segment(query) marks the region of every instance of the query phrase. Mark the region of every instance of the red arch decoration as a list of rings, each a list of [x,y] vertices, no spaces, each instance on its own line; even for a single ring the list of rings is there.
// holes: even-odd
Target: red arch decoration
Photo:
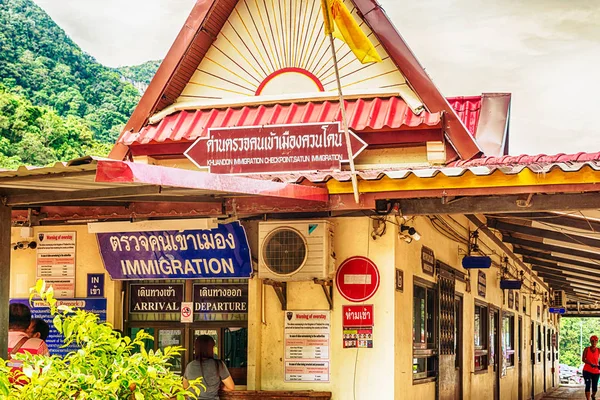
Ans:
[[[260,84],[257,89],[255,93],[256,96],[259,96],[266,85],[272,80],[276,77],[285,73],[292,72],[298,73],[303,75],[311,79],[317,86],[320,92],[324,92],[324,88],[321,82],[315,75],[308,71],[304,69],[295,67],[287,67],[276,71],[267,76]]]

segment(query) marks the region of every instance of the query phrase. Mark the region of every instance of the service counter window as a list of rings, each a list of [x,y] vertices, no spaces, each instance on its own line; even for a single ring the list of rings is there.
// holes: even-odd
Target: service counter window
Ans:
[[[419,281],[414,283],[413,292],[413,381],[436,377],[437,368],[436,333],[435,313],[436,292],[432,284],[424,281]]]
[[[487,305],[480,303],[476,303],[474,313],[474,363],[475,371],[480,371],[487,370],[488,364],[488,325],[489,321]]]
[[[194,341],[197,336],[205,334],[212,336],[215,340],[214,355],[226,364],[236,384],[245,386],[247,379],[248,321],[248,281],[243,279],[231,280],[213,280],[204,280],[139,281],[126,283],[125,333],[133,337],[142,329],[152,337],[145,341],[146,349],[161,350],[168,346],[183,346],[186,350],[181,356],[171,360],[173,372],[183,373],[187,364],[193,360]],[[193,309],[193,322],[181,322],[182,314],[180,307],[182,302],[191,302]]]
[[[515,358],[514,333],[515,321],[514,314],[506,312],[503,315],[502,337],[503,343],[504,361],[506,367],[511,367],[515,365]]]

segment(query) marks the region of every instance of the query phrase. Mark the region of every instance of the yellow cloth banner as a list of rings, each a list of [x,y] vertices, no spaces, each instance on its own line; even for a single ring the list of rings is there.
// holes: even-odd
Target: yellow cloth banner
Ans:
[[[324,20],[324,31],[326,35],[333,34],[333,36],[345,42],[360,62],[364,64],[375,62],[381,62],[382,60],[372,43],[359,26],[342,0],[322,0],[321,2]]]

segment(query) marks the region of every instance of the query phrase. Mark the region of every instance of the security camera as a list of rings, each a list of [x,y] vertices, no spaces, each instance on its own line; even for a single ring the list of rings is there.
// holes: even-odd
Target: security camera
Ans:
[[[419,241],[421,237],[421,235],[417,232],[415,228],[405,225],[401,225],[400,228],[400,233],[404,240],[408,242],[409,243],[413,241],[411,240]]]
[[[33,241],[21,241],[12,244],[13,248],[13,250],[32,249],[36,249],[37,247],[37,242]]]

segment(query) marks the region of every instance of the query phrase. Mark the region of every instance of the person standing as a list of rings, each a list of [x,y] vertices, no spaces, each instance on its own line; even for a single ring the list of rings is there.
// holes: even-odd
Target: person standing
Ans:
[[[38,318],[33,318],[27,332],[30,338],[38,338],[46,342],[47,338],[49,335],[50,329],[48,323],[42,319]]]
[[[234,382],[226,366],[222,360],[218,360],[214,358],[214,351],[215,341],[210,335],[200,335],[195,339],[194,346],[194,353],[195,359],[187,365],[184,373],[183,386],[186,389],[190,387],[190,381],[202,377],[202,384],[206,386],[206,390],[201,390],[197,387],[193,388],[198,395],[198,399],[209,400],[219,400],[218,394],[222,383],[224,391],[233,391],[235,388]]]
[[[583,376],[585,384],[585,395],[587,400],[595,400],[597,391],[598,381],[600,375],[599,362],[600,350],[597,346],[598,342],[598,337],[594,335],[590,337],[590,345],[583,350],[582,360],[584,364],[583,371]]]

